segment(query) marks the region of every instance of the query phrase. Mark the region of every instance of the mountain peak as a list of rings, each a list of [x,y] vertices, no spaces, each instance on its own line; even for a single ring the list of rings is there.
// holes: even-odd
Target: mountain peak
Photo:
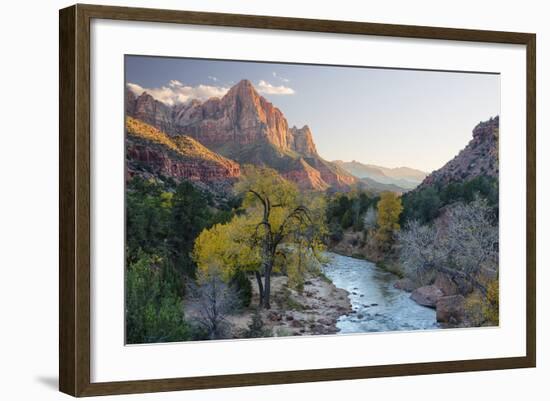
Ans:
[[[229,89],[229,90],[221,100],[228,103],[233,103],[238,102],[244,105],[245,104],[249,105],[251,109],[259,109],[262,98],[256,90],[251,82],[247,79],[243,79]]]
[[[230,89],[227,94],[252,95],[259,96],[259,95],[251,82],[247,79],[243,79],[240,81],[232,87]]]
[[[289,130],[291,134],[290,147],[295,151],[307,157],[317,156],[317,150],[314,142],[312,133],[308,125],[305,125],[301,128],[297,128],[294,126]]]
[[[172,141],[183,135],[187,135],[214,152],[240,163],[271,166],[288,178],[307,189],[325,189],[326,185],[339,189],[346,189],[357,180],[343,170],[321,158],[317,152],[310,127],[306,125],[301,128],[290,128],[283,112],[258,93],[250,80],[244,79],[235,84],[222,98],[211,98],[204,102],[191,102],[170,107],[157,101],[145,101],[148,96],[142,96],[141,102],[128,96],[127,115],[141,120],[166,133]]]
[[[233,87],[246,87],[253,88],[253,85],[250,80],[246,79],[242,79]]]

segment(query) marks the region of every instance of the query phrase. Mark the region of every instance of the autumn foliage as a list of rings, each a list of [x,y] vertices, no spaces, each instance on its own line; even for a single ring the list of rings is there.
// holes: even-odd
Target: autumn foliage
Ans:
[[[207,274],[212,271],[220,272],[226,280],[237,271],[254,272],[258,286],[261,306],[270,309],[271,276],[275,271],[289,275],[291,285],[299,287],[306,272],[317,266],[321,258],[320,251],[324,249],[322,237],[325,233],[324,216],[324,203],[321,197],[309,197],[305,194],[301,194],[293,184],[283,178],[273,169],[246,166],[243,178],[236,187],[238,192],[244,197],[242,212],[226,223],[217,225],[203,231],[196,240],[193,252],[193,257],[202,273]]]
[[[381,194],[380,199],[377,205],[378,212],[377,219],[377,225],[376,238],[381,248],[388,248],[393,243],[394,235],[400,228],[399,219],[403,208],[400,196],[392,192],[385,192]]]

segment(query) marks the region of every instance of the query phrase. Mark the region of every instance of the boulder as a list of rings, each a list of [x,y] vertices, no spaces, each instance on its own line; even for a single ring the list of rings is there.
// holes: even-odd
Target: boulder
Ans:
[[[435,308],[437,302],[440,298],[444,296],[443,292],[439,288],[434,285],[430,285],[426,286],[418,288],[412,292],[410,298],[419,304],[425,306]]]
[[[397,280],[394,284],[394,288],[402,290],[407,292],[411,292],[415,290],[416,286],[412,280],[408,278],[404,278]]]
[[[443,292],[444,296],[456,295],[459,293],[457,285],[446,275],[441,273],[438,273],[435,280],[434,285],[440,289]]]
[[[464,294],[463,295],[471,293],[474,289],[472,285],[472,283],[467,280],[457,277],[455,280],[457,286],[458,292],[456,293],[460,294]]]
[[[465,298],[461,295],[453,295],[451,296],[446,296],[442,297],[437,301],[436,306],[436,318],[438,322],[442,323],[459,324],[464,321],[465,309],[464,307],[465,303]]]

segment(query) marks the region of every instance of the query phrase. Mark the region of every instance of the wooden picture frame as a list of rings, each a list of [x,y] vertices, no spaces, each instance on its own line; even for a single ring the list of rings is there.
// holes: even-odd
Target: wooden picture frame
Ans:
[[[536,34],[352,22],[244,15],[85,5],[79,4],[60,10],[59,21],[60,34],[59,105],[60,143],[59,197],[60,254],[59,279],[59,391],[75,396],[87,396],[259,385],[384,377],[534,367],[536,363],[536,284],[535,261],[536,232],[535,133],[536,110],[535,105]],[[90,173],[90,20],[102,19],[216,26],[366,35],[524,45],[526,49],[527,93],[527,115],[526,122],[527,160],[526,295],[526,356],[515,357],[372,366],[225,375],[92,383],[90,379],[91,346],[90,323]]]

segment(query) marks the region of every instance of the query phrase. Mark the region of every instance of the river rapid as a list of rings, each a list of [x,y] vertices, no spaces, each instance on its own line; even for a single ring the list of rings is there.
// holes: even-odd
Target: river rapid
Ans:
[[[338,287],[348,291],[353,310],[351,314],[341,316],[336,324],[341,333],[358,333],[405,330],[414,330],[433,329],[438,327],[435,310],[419,305],[410,298],[410,293],[394,288],[393,285],[398,278],[393,274],[380,269],[373,263],[365,260],[353,258],[332,253],[328,253],[330,260],[323,270],[324,274]]]

